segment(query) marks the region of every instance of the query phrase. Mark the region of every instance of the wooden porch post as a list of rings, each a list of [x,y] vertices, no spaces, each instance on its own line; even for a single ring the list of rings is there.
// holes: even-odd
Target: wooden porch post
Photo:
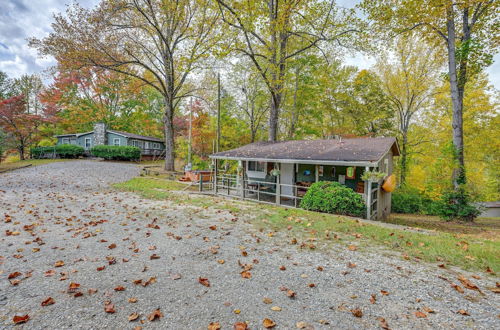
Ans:
[[[319,180],[319,165],[315,165],[315,182],[318,182]]]
[[[213,182],[213,186],[214,194],[217,194],[218,190],[217,186],[217,182],[218,164],[218,159],[215,159],[214,168]]]
[[[281,201],[281,191],[280,180],[281,172],[277,175],[276,180],[276,204],[279,205],[280,205]],[[280,163],[276,163],[276,168],[277,168],[279,172],[281,168]]]
[[[367,180],[366,183],[367,185],[367,189],[365,190],[366,196],[366,200],[365,198],[367,209],[367,214],[366,216],[369,221],[371,218],[371,190],[372,186],[371,181]],[[365,167],[365,171],[369,171],[369,166]]]
[[[245,161],[241,161],[242,167],[242,177],[241,181],[242,189],[241,193],[242,195],[242,199],[245,199],[245,179],[246,167],[246,163]]]

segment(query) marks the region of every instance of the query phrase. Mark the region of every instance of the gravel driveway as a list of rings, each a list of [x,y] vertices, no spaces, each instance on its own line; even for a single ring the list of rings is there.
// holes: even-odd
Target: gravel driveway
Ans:
[[[380,328],[385,325],[392,329],[470,328],[483,329],[500,328],[499,297],[486,288],[494,286],[498,278],[481,274],[480,280],[462,271],[481,291],[465,289],[461,294],[450,283],[459,284],[456,271],[404,260],[389,253],[351,251],[340,245],[330,250],[301,250],[285,241],[281,236],[258,231],[245,215],[237,216],[214,207],[204,208],[143,199],[131,193],[118,192],[109,188],[110,183],[128,180],[140,172],[134,165],[88,161],[72,161],[32,167],[0,175],[0,328],[13,328],[13,316],[29,315],[29,321],[16,326],[32,329],[133,329],[138,326],[147,329],[207,329],[210,323],[219,322],[222,329],[232,329],[235,322],[247,322],[250,329],[261,329],[266,318],[275,323],[277,329],[335,329]]]

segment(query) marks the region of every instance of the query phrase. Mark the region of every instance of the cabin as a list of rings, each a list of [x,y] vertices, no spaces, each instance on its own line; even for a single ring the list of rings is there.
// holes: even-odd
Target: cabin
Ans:
[[[163,140],[159,138],[139,135],[121,131],[110,130],[105,123],[95,123],[93,131],[86,132],[57,135],[57,144],[72,144],[82,146],[88,154],[88,152],[93,146],[100,145],[129,146],[139,147],[141,150],[141,158],[143,159],[154,158],[163,154],[165,149],[165,144]]]
[[[210,155],[214,162],[213,187],[214,193],[286,206],[298,207],[302,198],[313,183],[320,181],[336,181],[352,189],[363,196],[367,207],[367,219],[379,220],[387,218],[391,211],[391,193],[382,189],[382,184],[394,171],[394,157],[399,156],[399,149],[396,139],[392,137],[368,137],[366,138],[341,138],[321,140],[301,140],[270,142],[257,142],[234,149]],[[375,181],[363,181],[361,177],[365,171],[385,172],[385,178]],[[229,174],[230,162],[238,162],[236,175]]]

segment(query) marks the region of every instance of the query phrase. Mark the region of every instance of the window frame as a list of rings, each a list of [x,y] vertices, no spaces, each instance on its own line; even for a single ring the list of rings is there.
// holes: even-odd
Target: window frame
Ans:
[[[62,139],[62,144],[70,144],[70,138],[65,137],[63,138]],[[66,141],[68,142],[65,142]]]
[[[113,146],[121,146],[121,139],[119,138],[113,138]],[[118,140],[118,144],[117,142]]]
[[[90,138],[86,137],[85,139],[84,137],[84,144],[85,148],[88,148],[92,147],[92,138]],[[89,141],[88,145],[87,146],[87,141]]]
[[[253,172],[265,173],[266,171],[267,164],[266,162],[256,161],[248,161],[247,170]],[[253,168],[252,170],[251,166],[252,163],[255,166],[252,166]]]

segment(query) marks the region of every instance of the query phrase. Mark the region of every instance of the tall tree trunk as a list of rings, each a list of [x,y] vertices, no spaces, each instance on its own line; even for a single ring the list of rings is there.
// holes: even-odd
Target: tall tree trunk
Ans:
[[[402,137],[401,154],[401,158],[400,163],[401,167],[400,180],[400,185],[402,186],[405,184],[408,166],[408,154],[407,145],[408,141],[406,133],[405,135],[404,133]]]
[[[20,160],[25,160],[25,149],[24,144],[20,144],[22,145],[19,145],[18,149],[20,157]]]
[[[268,140],[273,142],[277,141],[278,125],[279,112],[281,104],[282,94],[281,96],[281,91],[277,91],[279,92],[275,92],[271,93],[271,100],[269,120],[269,135]]]
[[[451,5],[447,10],[447,31],[448,37],[447,41],[449,74],[451,98],[452,100],[452,122],[453,140],[455,162],[452,180],[455,189],[466,182],[465,174],[464,159],[463,132],[463,91],[460,93],[457,75],[456,48],[456,39],[454,17],[453,7]]]
[[[164,117],[164,123],[165,145],[165,171],[175,171],[175,143],[174,138],[173,115],[174,111],[173,104],[167,100],[165,100],[166,106]]]

